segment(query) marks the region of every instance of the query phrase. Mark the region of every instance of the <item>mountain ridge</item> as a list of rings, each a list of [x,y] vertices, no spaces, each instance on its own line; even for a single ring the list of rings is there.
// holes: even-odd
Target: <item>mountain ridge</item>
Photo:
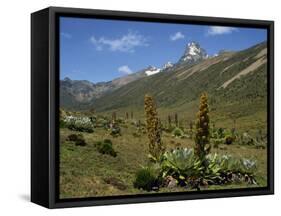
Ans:
[[[244,50],[236,52],[223,52],[217,56],[209,57],[204,51],[200,50],[201,57],[195,60],[189,61],[188,63],[180,61],[176,63],[161,72],[156,73],[150,76],[144,76],[145,69],[139,72],[141,76],[135,79],[130,80],[123,85],[118,85],[118,87],[109,89],[105,93],[85,102],[79,103],[79,109],[86,109],[93,108],[102,111],[121,108],[132,105],[137,106],[141,106],[143,102],[143,97],[145,93],[150,93],[155,96],[157,101],[160,106],[170,106],[181,101],[186,103],[195,99],[203,91],[207,91],[219,98],[229,94],[233,85],[239,83],[248,76],[252,75],[251,69],[247,74],[239,76],[237,74],[253,64],[266,56],[265,50],[267,45],[263,42]],[[253,67],[254,71],[262,70],[256,73],[258,75],[264,74],[266,70],[264,59],[258,67]],[[236,75],[237,77],[224,88],[219,88]],[[242,97],[245,93],[241,93],[233,98]],[[186,50],[183,56],[188,56],[189,52]],[[247,92],[251,92],[250,87]],[[264,81],[260,78],[259,82]],[[258,94],[262,94],[260,90]]]
[[[178,62],[179,63],[174,64],[169,61],[163,64],[162,68],[158,68],[154,66],[149,66],[134,73],[128,74],[128,75],[116,78],[110,81],[104,82],[93,83],[87,80],[72,80],[67,77],[60,81],[60,96],[61,106],[68,108],[79,108],[81,104],[85,104],[90,101],[95,100],[106,94],[111,92],[129,83],[142,78],[149,76],[155,75],[161,72],[169,71],[175,66],[183,64],[193,64],[203,59],[206,55],[205,50],[201,48],[199,44],[195,42],[188,43],[184,53]]]

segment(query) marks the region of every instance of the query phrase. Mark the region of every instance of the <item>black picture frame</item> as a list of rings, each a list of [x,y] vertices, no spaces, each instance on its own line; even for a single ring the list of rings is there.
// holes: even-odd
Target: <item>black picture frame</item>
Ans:
[[[56,208],[86,206],[118,204],[133,203],[199,199],[273,194],[274,192],[274,80],[274,21],[205,17],[197,16],[175,15],[148,13],[116,11],[85,9],[54,7],[50,7],[45,9],[32,13],[31,18],[31,201],[48,208]],[[261,188],[255,188],[219,190],[211,191],[189,192],[165,193],[157,194],[116,196],[108,197],[86,198],[60,199],[58,195],[59,187],[58,181],[59,175],[59,144],[58,146],[59,132],[58,128],[59,122],[59,48],[58,31],[59,27],[58,18],[62,16],[97,18],[116,20],[129,20],[149,22],[180,23],[204,25],[219,25],[261,28],[266,28],[268,33],[268,133],[268,144],[267,153],[268,161],[267,165],[268,177],[268,182],[267,187]]]

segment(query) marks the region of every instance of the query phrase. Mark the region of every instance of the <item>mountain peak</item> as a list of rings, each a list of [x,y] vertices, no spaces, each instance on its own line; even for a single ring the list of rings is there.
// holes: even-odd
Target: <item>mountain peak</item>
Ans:
[[[185,62],[191,64],[196,62],[200,60],[202,60],[208,58],[208,56],[206,52],[203,48],[201,48],[200,44],[197,42],[193,41],[189,43],[188,43],[186,47],[185,51],[183,55],[180,59],[179,61],[180,63]]]

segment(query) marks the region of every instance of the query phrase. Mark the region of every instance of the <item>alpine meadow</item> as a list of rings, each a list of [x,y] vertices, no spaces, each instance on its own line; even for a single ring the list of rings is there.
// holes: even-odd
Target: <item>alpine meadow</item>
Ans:
[[[267,39],[265,30],[215,26],[180,25],[155,23],[150,25],[139,22],[116,21],[112,23],[104,20],[65,18],[61,20],[60,49],[61,56],[60,69],[60,175],[59,180],[60,198],[75,198],[180,192],[267,187]]]

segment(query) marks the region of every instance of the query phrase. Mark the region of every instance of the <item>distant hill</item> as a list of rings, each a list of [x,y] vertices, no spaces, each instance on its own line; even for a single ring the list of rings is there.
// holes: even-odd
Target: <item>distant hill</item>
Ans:
[[[105,94],[113,91],[131,82],[136,80],[147,76],[146,70],[141,70],[141,71],[122,77],[113,80],[108,82],[100,82],[95,84],[89,81],[85,80],[71,80],[70,78],[66,78],[60,81],[60,99],[61,107],[69,109],[79,109],[85,106],[91,102],[101,97]]]

